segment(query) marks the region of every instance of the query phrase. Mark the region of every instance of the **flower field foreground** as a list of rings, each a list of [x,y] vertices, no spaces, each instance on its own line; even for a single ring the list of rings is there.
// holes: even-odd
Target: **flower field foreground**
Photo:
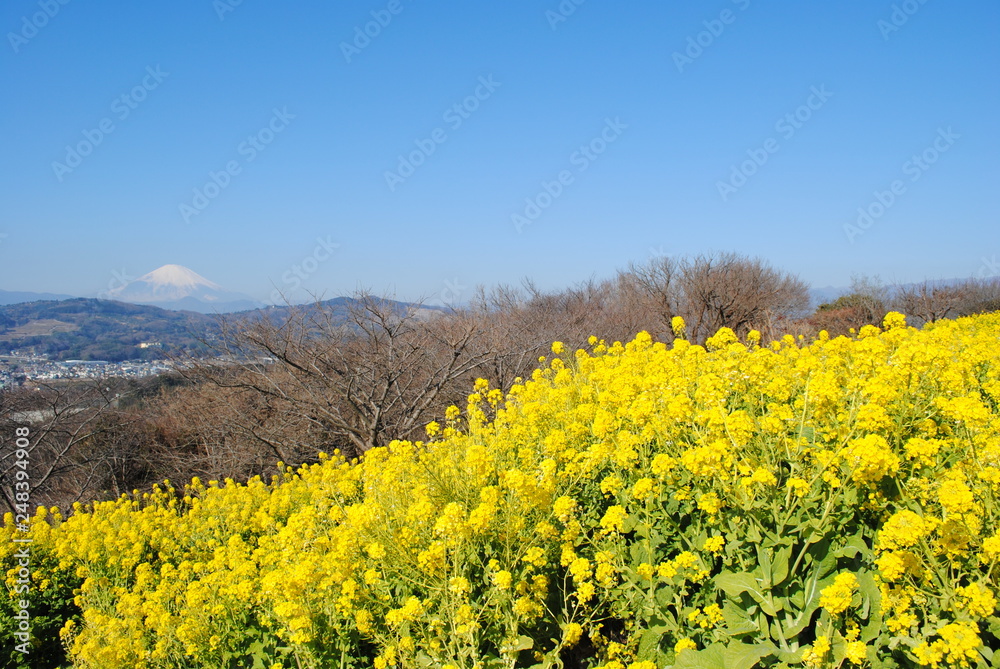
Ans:
[[[422,442],[395,442],[351,463],[334,456],[265,483],[198,482],[77,508],[67,518],[40,508],[32,524],[32,607],[36,644],[62,637],[74,666],[101,669],[125,667],[602,667],[606,669],[802,667],[991,667],[1000,662],[1000,620],[996,613],[1000,462],[1000,318],[997,314],[937,323],[918,332],[890,313],[882,330],[869,325],[854,339],[785,340],[762,348],[755,332],[743,343],[723,329],[702,348],[679,339],[669,347],[642,334],[626,345],[591,341],[590,351],[565,352],[557,341],[551,359],[505,397],[479,380],[464,412],[453,406]],[[17,582],[13,519],[5,519],[2,552],[9,589]],[[14,604],[4,597],[0,615],[9,636]]]

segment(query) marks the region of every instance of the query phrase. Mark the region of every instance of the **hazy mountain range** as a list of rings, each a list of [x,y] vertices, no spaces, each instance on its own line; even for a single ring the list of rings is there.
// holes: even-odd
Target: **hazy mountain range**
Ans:
[[[191,311],[206,314],[217,314],[245,311],[260,308],[267,305],[246,294],[229,290],[186,267],[174,264],[167,264],[125,284],[96,295],[71,295],[0,290],[0,305],[5,305],[46,300],[62,300],[80,297],[93,297],[129,303],[156,306],[164,309]],[[848,292],[850,288],[828,286],[810,290],[814,305],[831,301]]]
[[[149,305],[171,310],[193,311],[204,314],[221,314],[246,311],[268,306],[246,294],[229,290],[186,267],[174,264],[167,264],[127,283],[96,295],[73,295],[0,290],[0,306],[28,302],[72,299],[81,297],[111,300],[133,304]],[[813,307],[830,302],[851,291],[850,287],[824,286],[809,289]],[[949,285],[961,279],[942,279],[928,282],[934,285]]]
[[[20,291],[12,291],[0,290],[0,305],[5,305],[44,300],[56,300],[71,299],[76,296],[69,295]]]
[[[165,309],[192,311],[206,314],[239,312],[266,306],[248,295],[228,290],[188,268],[174,264],[168,264],[127,283],[104,292],[96,296],[90,295],[80,296],[0,290],[0,305],[47,300],[61,300],[82,297],[91,297],[128,303],[155,306]]]
[[[268,318],[280,323],[289,316],[290,306],[265,306],[244,294],[229,291],[189,269],[178,265],[166,265],[97,298],[84,298],[53,294],[0,291],[0,355],[13,352],[43,354],[54,360],[78,359],[119,361],[161,358],[173,354],[211,355],[220,332],[218,314],[236,313],[238,318]],[[321,302],[320,306],[336,320],[347,321],[354,298],[340,297]],[[414,309],[417,305],[389,300],[400,312]],[[440,311],[433,307],[421,307],[424,312]]]

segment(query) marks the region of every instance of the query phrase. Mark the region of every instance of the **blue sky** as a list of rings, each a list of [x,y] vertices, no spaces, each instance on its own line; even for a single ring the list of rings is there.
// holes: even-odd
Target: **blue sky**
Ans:
[[[547,289],[567,286],[652,257],[732,250],[763,258],[817,286],[847,284],[856,272],[902,281],[975,275],[1000,255],[996,190],[1000,141],[1000,4],[981,1],[827,2],[728,0],[695,3],[560,1],[490,3],[406,0],[276,3],[253,0],[104,3],[10,0],[0,9],[3,149],[0,182],[0,288],[91,295],[168,263],[182,264],[228,288],[265,299],[278,289],[299,297],[307,290],[330,297],[366,287],[408,299],[463,301],[477,284],[516,283],[528,276]]]

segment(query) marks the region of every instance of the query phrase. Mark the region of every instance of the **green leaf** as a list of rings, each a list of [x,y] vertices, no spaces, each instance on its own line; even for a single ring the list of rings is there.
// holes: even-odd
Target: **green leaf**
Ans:
[[[860,639],[867,643],[878,636],[881,626],[881,592],[871,572],[865,571],[858,574],[859,589],[862,599],[862,618],[869,621],[862,631]]]
[[[522,635],[518,637],[513,649],[516,651],[520,651],[529,650],[533,648],[534,642],[532,638],[528,636]]]
[[[716,585],[731,597],[737,597],[744,592],[748,592],[756,601],[761,602],[764,598],[764,593],[760,582],[754,575],[746,572],[736,573],[724,571],[715,577]]]
[[[768,617],[765,612],[761,611],[757,617],[757,623],[761,631],[761,636],[764,638],[772,638]]]
[[[668,630],[666,626],[655,626],[644,631],[640,639],[638,651],[638,659],[649,659],[658,653],[660,642],[664,635]]]
[[[789,574],[790,562],[792,550],[791,546],[784,546],[775,553],[772,563],[772,585],[775,586],[779,585],[785,581]]]
[[[722,644],[717,643],[705,649],[696,651],[694,650],[686,650],[681,652],[677,657],[674,665],[674,669],[726,669],[724,652],[726,651]]]
[[[844,546],[835,551],[835,556],[843,558],[853,558],[859,553],[865,554],[870,551],[860,533],[852,536]]]
[[[423,651],[419,651],[415,659],[418,666],[425,667],[430,667],[435,664],[435,660],[428,655]]]
[[[838,632],[835,634],[831,644],[831,649],[833,654],[834,666],[841,666],[846,656],[847,640]]]
[[[760,660],[776,652],[775,647],[769,644],[745,644],[734,642],[727,647],[720,643],[716,643],[702,650],[696,651],[689,650],[681,652],[677,657],[674,667],[678,669],[751,669],[759,664]]]
[[[789,619],[789,623],[783,626],[783,631],[787,640],[796,637],[811,621],[813,615],[818,608],[821,595],[818,574],[814,572],[804,581],[802,593],[804,605],[800,607],[800,612],[793,618]]]
[[[758,560],[759,571],[762,578],[762,587],[769,588],[772,584],[772,574],[770,554],[770,550],[764,548],[760,545],[756,545],[756,549]]]
[[[988,629],[994,637],[1000,638],[1000,617],[993,615],[986,619]]]
[[[776,657],[782,662],[796,665],[800,664],[802,652],[802,649],[792,650],[786,650],[776,649]]]
[[[657,589],[655,595],[656,602],[660,605],[661,609],[665,609],[674,603],[674,589],[670,586],[666,586]]]
[[[726,624],[728,635],[733,636],[751,633],[755,633],[760,631],[760,627],[747,613],[740,605],[733,603],[727,603],[723,608],[723,618]]]
[[[773,654],[776,650],[774,646],[770,644],[745,644],[733,642],[725,649],[724,656],[724,663],[725,669],[751,669],[757,665],[763,658]]]
[[[828,538],[822,536],[821,540],[816,542],[810,549],[808,554],[815,566],[814,568],[820,579],[824,578],[837,568],[838,559],[834,551],[831,550],[830,542]]]

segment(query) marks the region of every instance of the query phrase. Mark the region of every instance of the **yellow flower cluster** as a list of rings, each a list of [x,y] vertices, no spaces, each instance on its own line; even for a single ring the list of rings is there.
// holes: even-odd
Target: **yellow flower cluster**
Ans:
[[[820,606],[827,610],[831,615],[837,615],[843,612],[850,606],[854,593],[858,586],[858,581],[854,573],[840,573],[836,578],[834,583],[821,591]]]
[[[551,349],[557,356],[505,394],[479,379],[465,409],[451,407],[427,428],[428,441],[397,441],[350,462],[336,453],[267,481],[162,484],[151,491],[75,508],[67,518],[42,510],[31,523],[37,585],[63,589],[81,612],[62,631],[74,667],[95,669],[233,666],[236,651],[267,667],[556,666],[571,655],[587,666],[647,668],[667,665],[714,666],[708,659],[758,646],[760,667],[800,662],[815,668],[891,657],[894,667],[983,667],[993,643],[1000,552],[1000,314],[943,322],[916,331],[896,315],[852,338],[785,339],[769,345],[722,330],[701,347],[679,338],[668,346],[641,332],[631,343],[591,341],[590,349],[571,352],[559,341]],[[7,517],[0,548],[9,590],[17,583],[13,518]],[[482,410],[484,400],[495,406],[489,421]],[[686,325],[674,318],[672,328],[681,336]]]

